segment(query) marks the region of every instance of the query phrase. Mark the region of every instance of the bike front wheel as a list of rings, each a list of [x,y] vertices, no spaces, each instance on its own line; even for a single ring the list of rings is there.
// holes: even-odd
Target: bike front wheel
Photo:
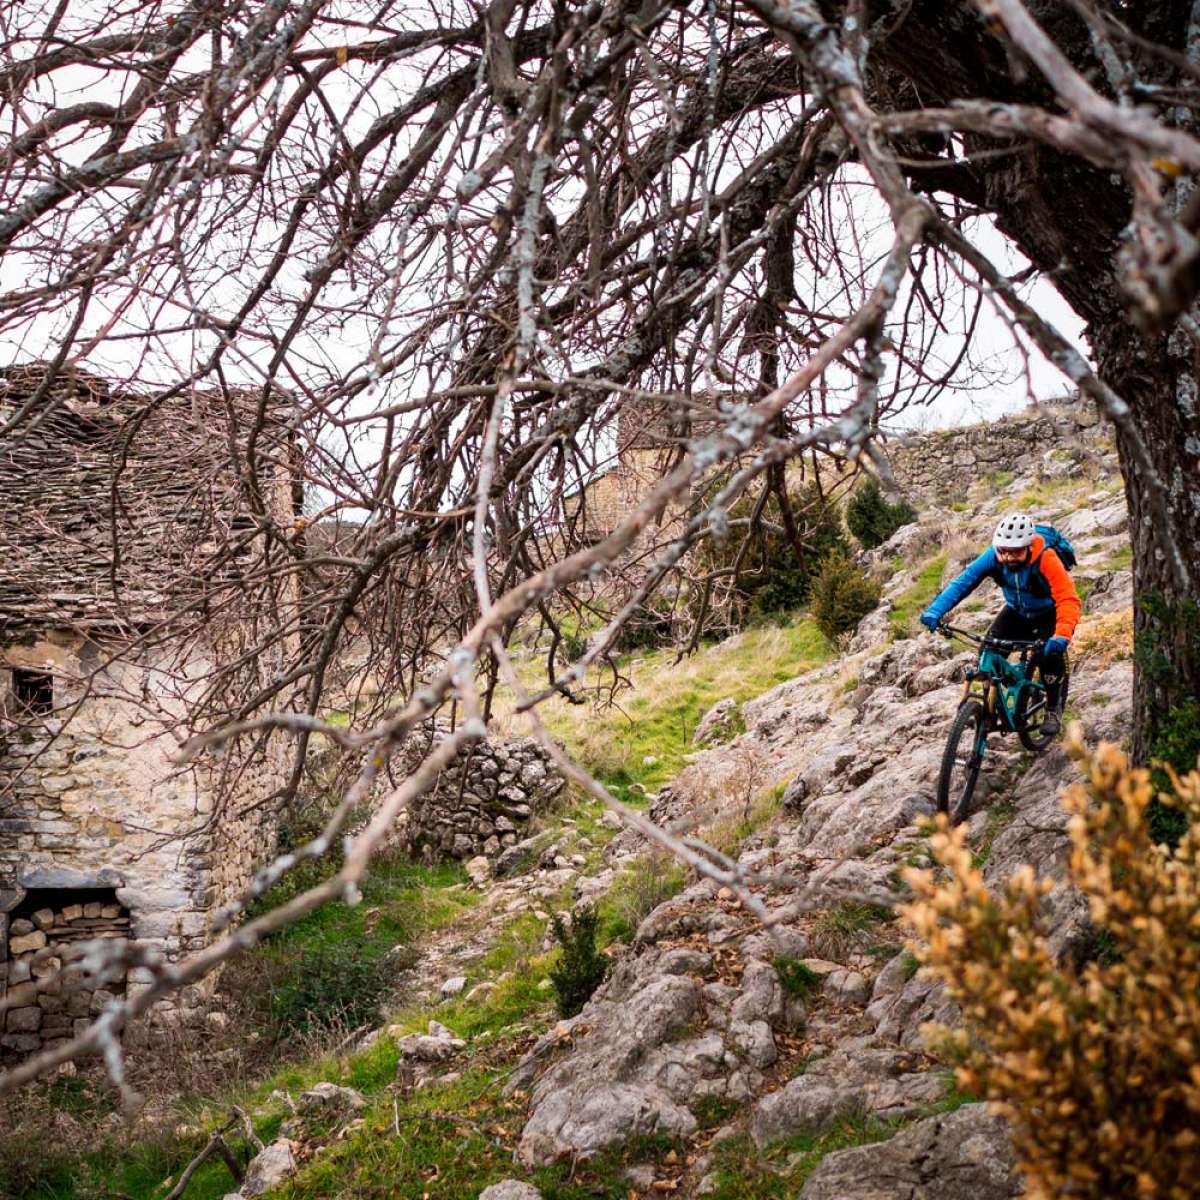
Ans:
[[[958,824],[969,815],[970,807],[982,764],[982,753],[986,737],[986,710],[979,700],[968,700],[961,705],[950,730],[942,760],[937,787],[937,803],[938,811],[949,815],[952,824]]]

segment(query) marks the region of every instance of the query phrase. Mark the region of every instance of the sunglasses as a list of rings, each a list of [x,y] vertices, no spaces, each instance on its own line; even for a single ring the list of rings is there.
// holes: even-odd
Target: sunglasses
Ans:
[[[1027,554],[1027,548],[998,548],[996,552],[1001,561],[1012,562],[1016,562],[1023,561]]]

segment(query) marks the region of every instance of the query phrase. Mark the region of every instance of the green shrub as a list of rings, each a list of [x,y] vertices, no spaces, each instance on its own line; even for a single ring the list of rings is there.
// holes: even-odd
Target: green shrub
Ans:
[[[378,1019],[381,1005],[390,988],[390,972],[383,961],[366,957],[354,942],[333,943],[305,947],[279,964],[279,975],[274,979],[269,998],[270,1015],[280,1039],[296,1033],[314,1032],[340,1027],[354,1029]]]
[[[885,500],[877,481],[869,478],[858,487],[849,501],[846,511],[846,523],[850,531],[866,549],[872,549],[882,544],[899,528],[916,520],[917,515],[912,506],[902,499],[898,503],[892,504]]]
[[[842,521],[835,504],[823,495],[815,483],[809,483],[788,496],[797,523],[799,538],[804,548],[800,555],[783,534],[769,533],[762,539],[765,582],[754,591],[751,612],[761,616],[794,610],[809,601],[814,580],[823,560],[832,553],[848,549]],[[769,519],[776,523],[783,520],[776,507]]]
[[[588,648],[588,638],[585,633],[564,633],[559,646],[559,655],[562,662],[566,664],[574,663],[584,656]]]
[[[811,581],[823,557],[835,549],[847,549],[847,541],[838,507],[813,482],[788,492],[788,506],[800,546],[787,536],[785,516],[776,494],[771,493],[758,512],[761,493],[745,493],[730,509],[729,516],[734,523],[758,519],[747,534],[745,525],[734,525],[730,535],[721,542],[708,538],[699,550],[699,564],[705,572],[736,571],[730,598],[732,622],[739,623],[751,617],[765,617],[794,610],[807,603]]]
[[[821,976],[811,969],[802,961],[786,955],[779,955],[772,961],[783,988],[789,995],[802,996],[817,989],[821,982]]]
[[[824,560],[812,584],[810,602],[811,613],[821,631],[831,639],[855,627],[861,619],[875,607],[879,600],[881,592],[880,585],[858,567],[843,552],[835,551]]]
[[[557,1009],[563,1018],[577,1015],[606,977],[610,966],[610,960],[598,950],[595,942],[600,919],[593,905],[583,905],[574,911],[569,927],[557,913],[552,918],[553,935],[560,948],[560,958],[550,972],[550,979],[555,992]]]

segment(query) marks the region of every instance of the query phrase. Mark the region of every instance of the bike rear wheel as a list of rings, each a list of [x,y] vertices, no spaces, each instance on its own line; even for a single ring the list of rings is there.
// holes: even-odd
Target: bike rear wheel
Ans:
[[[952,824],[958,824],[967,817],[982,764],[982,749],[986,736],[986,712],[981,701],[972,699],[964,702],[957,713],[947,739],[937,786],[937,803],[938,811],[949,815]]]

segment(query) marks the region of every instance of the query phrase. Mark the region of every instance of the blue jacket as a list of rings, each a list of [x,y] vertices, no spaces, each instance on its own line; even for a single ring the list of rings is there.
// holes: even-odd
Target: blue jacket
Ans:
[[[962,571],[929,605],[927,612],[939,621],[989,577],[1001,587],[1007,605],[1024,617],[1031,618],[1053,611],[1056,617],[1056,634],[1070,638],[1080,615],[1080,602],[1072,581],[1054,551],[1046,549],[1044,539],[1039,535],[1032,544],[1030,561],[1016,566],[1002,564],[990,546]]]

